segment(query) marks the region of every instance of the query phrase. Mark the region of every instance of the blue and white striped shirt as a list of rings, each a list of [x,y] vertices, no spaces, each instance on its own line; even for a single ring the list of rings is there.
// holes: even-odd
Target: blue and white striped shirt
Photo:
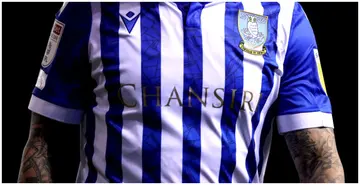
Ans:
[[[80,124],[83,128],[82,153],[77,182],[84,182],[262,182],[270,149],[272,121],[276,118],[280,134],[290,131],[320,126],[333,127],[331,105],[324,86],[316,42],[311,26],[300,4],[290,1],[272,2],[245,1],[241,2],[179,3],[164,2],[158,3],[119,2],[103,3],[65,3],[56,16],[35,88],[28,109],[45,116],[65,123]]]

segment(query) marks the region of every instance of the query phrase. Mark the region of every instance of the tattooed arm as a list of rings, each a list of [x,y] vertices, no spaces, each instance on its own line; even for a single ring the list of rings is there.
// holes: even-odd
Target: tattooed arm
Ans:
[[[48,144],[47,142],[48,138],[48,134],[45,130],[47,125],[46,121],[42,121],[38,115],[32,115],[31,125],[29,137],[24,150],[23,155],[22,163],[20,169],[19,177],[18,182],[52,182],[51,173],[51,169],[49,161]]]
[[[333,129],[329,128],[314,128],[310,129],[306,129],[297,131],[289,132],[285,134],[285,138],[289,149],[295,164],[301,182],[326,183],[335,182],[344,183],[344,174],[343,167],[341,162],[337,151]]]
[[[78,126],[61,123],[44,117],[35,113],[32,113],[29,137],[24,149],[18,180],[18,182],[24,183],[29,182],[41,183],[60,182],[74,182],[78,163],[77,153],[78,143],[78,137],[79,133]],[[65,168],[68,170],[61,170]]]

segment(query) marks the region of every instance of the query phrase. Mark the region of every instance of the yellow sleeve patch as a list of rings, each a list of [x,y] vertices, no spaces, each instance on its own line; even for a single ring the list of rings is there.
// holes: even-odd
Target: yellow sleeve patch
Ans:
[[[324,79],[321,65],[320,60],[319,54],[317,49],[312,50],[314,51],[314,55],[316,62],[318,75],[319,75],[320,82],[323,89],[326,94],[327,94],[325,83],[325,80]]]

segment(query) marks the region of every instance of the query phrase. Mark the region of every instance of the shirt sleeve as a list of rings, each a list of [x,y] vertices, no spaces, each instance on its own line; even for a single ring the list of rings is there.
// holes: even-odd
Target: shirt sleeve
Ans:
[[[278,103],[278,116],[277,118],[278,130],[280,134],[291,131],[308,128],[319,127],[333,127],[332,112],[331,104],[327,94],[321,68],[318,50],[314,34],[311,26],[300,4],[296,3],[294,7],[290,33],[288,47],[284,63],[284,73],[281,80]]]
[[[76,124],[81,123],[88,96],[88,85],[87,81],[90,74],[88,58],[88,43],[91,27],[91,7],[90,3],[83,3],[73,2],[64,4],[56,15],[55,19],[41,64],[37,81],[33,90],[29,105],[30,110],[46,117],[62,122]]]

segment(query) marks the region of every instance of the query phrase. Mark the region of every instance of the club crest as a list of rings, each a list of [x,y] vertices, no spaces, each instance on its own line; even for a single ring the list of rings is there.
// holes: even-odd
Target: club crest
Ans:
[[[238,27],[240,35],[242,39],[242,42],[241,42],[239,47],[244,51],[253,55],[264,55],[266,52],[266,48],[264,45],[266,41],[268,32],[267,23],[268,25],[268,17],[247,12],[239,10],[238,17]]]

